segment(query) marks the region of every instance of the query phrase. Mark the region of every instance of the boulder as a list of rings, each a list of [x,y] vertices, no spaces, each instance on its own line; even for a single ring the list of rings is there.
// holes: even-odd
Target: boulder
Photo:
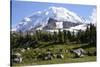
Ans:
[[[28,50],[30,50],[29,46],[27,49]]]
[[[44,60],[52,60],[52,56],[50,55],[46,55],[44,58]]]
[[[43,60],[51,60],[53,57],[51,52],[47,52],[45,53],[41,53],[43,54],[39,53],[37,58]]]
[[[53,54],[52,53],[48,51],[44,56],[44,60],[51,60],[53,58]]]
[[[26,51],[23,47],[23,49],[20,49],[20,51],[24,53]]]
[[[13,59],[13,62],[17,63],[21,63],[22,61],[22,57],[17,57]]]
[[[21,63],[22,62],[22,58],[20,53],[15,53],[11,55],[11,59],[13,63]]]
[[[86,51],[81,48],[78,49],[76,49],[69,52],[73,53],[75,56],[73,57],[77,57],[76,58],[85,56],[86,52]]]

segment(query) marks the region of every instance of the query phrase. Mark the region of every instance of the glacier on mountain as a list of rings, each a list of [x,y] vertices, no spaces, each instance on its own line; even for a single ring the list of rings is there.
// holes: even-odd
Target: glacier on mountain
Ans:
[[[66,28],[66,29],[70,27],[70,29],[74,29],[72,28],[78,29],[79,26],[80,28],[80,29],[84,27],[81,25],[84,25],[84,20],[79,16],[77,16],[79,15],[65,8],[61,7],[49,7],[49,8],[42,11],[39,11],[35,12],[31,15],[27,17],[26,17],[19,22],[19,24],[15,26],[12,30],[13,31],[21,31],[19,30],[24,31],[26,31],[35,30],[33,29],[38,30],[42,30],[44,29],[49,30],[53,30],[61,28],[60,29]],[[50,20],[51,18],[53,20]],[[50,21],[50,24],[49,22]]]

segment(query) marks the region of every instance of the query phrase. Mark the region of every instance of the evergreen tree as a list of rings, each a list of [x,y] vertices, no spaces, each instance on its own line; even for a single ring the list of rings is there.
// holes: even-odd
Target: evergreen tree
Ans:
[[[76,36],[74,30],[71,35],[71,40],[73,43],[76,39]]]
[[[69,41],[71,41],[71,32],[69,31],[67,31],[67,36]]]
[[[68,39],[66,30],[63,30],[63,42],[65,43]]]
[[[62,33],[60,29],[59,28],[58,35],[58,42],[61,43],[63,42],[62,37],[63,34]]]
[[[56,33],[54,30],[53,37],[54,42],[57,42],[57,37],[58,39],[57,35],[57,31]]]
[[[90,35],[89,33],[90,43],[92,43],[96,45],[96,26],[95,28],[94,24],[90,24],[90,32],[89,30]]]
[[[39,36],[39,31],[37,29],[35,32],[35,40],[38,41],[39,41],[40,37]]]

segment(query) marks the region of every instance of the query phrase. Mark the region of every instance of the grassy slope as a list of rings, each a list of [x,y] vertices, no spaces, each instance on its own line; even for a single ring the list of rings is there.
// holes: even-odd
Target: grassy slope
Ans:
[[[29,51],[24,52],[26,53],[22,53],[22,54],[24,58],[23,62],[19,64],[14,64],[14,66],[25,65],[33,65],[48,64],[53,64],[66,63],[70,63],[83,62],[96,61],[96,56],[86,56],[82,58],[73,58],[72,59],[73,55],[69,53],[65,53],[65,50],[75,48],[81,47],[81,48],[83,47],[79,45],[81,44],[55,44],[57,45],[53,44],[54,45],[50,44],[47,44],[49,43],[42,42],[41,45],[38,46],[38,48],[29,50]],[[46,60],[42,61],[44,60],[38,60],[34,59],[34,58],[36,55],[36,53],[45,53],[48,48],[52,50],[53,53],[55,53],[59,52],[59,49],[63,49],[63,53],[61,54],[63,54],[65,58],[64,59],[60,59]],[[88,47],[84,48],[86,51],[92,51],[97,49],[94,47],[89,47],[87,48]],[[28,56],[29,58],[27,58],[24,56]],[[29,57],[34,57],[32,58]],[[30,56],[31,55],[33,56]]]

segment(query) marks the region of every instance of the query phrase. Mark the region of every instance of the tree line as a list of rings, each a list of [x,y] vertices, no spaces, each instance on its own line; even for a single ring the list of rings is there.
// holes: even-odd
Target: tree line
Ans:
[[[57,43],[67,43],[72,42],[81,43],[85,43],[92,44],[96,45],[96,26],[92,25],[94,24],[89,24],[89,26],[87,26],[86,30],[82,31],[84,30],[79,30],[76,32],[72,31],[74,32],[72,32],[65,30],[61,31],[59,28],[58,32],[55,31],[51,33],[52,32],[45,32],[41,30],[36,30],[35,32],[31,32],[31,34],[29,31],[25,32],[20,31],[18,32],[11,32],[11,48],[15,48],[23,46],[26,46],[32,43],[32,44],[36,43],[35,44],[39,42],[52,42],[56,44]]]

